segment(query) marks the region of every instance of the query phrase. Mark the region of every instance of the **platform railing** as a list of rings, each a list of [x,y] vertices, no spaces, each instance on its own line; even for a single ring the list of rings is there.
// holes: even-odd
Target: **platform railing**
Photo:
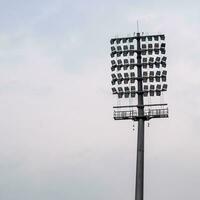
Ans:
[[[167,118],[169,113],[168,112],[168,108],[148,108],[150,109],[145,109],[144,112],[144,116],[142,116],[143,117],[147,120],[149,120],[153,118]],[[128,119],[137,121],[138,117],[141,117],[141,116],[139,116],[137,110],[133,110],[133,109],[131,110],[116,110],[115,109],[114,114],[113,116],[115,120],[128,120]]]

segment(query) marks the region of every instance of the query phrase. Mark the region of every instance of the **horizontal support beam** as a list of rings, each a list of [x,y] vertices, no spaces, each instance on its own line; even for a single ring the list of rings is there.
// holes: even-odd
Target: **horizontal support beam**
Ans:
[[[165,77],[165,80],[167,76],[168,75],[158,75],[160,76],[156,75],[158,76],[149,76],[137,77],[123,78],[118,78],[112,79],[111,83],[114,82],[115,82],[119,81],[120,82],[124,81],[128,81],[131,80],[129,81],[142,80],[151,79],[155,79],[159,78],[160,79],[164,79]],[[166,82],[166,80],[165,81],[160,81],[162,82]],[[114,85],[116,83],[112,84]],[[145,84],[145,81],[144,82]]]
[[[138,115],[138,114],[137,110],[123,111],[114,111],[114,116],[113,116],[115,120],[131,120],[138,121],[139,119],[148,120],[152,119],[153,118],[168,118],[168,108],[163,108],[159,109],[155,108],[157,109],[152,109],[144,110],[144,115]]]
[[[111,38],[110,42],[112,45],[114,41],[115,42],[117,40],[129,40],[132,39],[130,40],[139,39],[151,37],[163,37],[161,38],[165,39],[165,35],[164,34],[150,35],[144,35],[140,34],[142,35],[137,35],[130,37],[119,37]]]
[[[166,61],[162,61],[156,62],[157,61],[153,62],[141,62],[140,64],[136,63],[122,64],[117,64],[117,63],[111,66],[112,67],[116,67],[118,66],[125,67],[123,66],[127,67],[131,66],[146,65],[154,65],[161,64],[159,65],[166,64]]]
[[[142,105],[135,105],[121,106],[113,106],[113,108],[127,108],[138,107],[142,107],[140,106],[144,107],[148,107],[159,106],[166,106],[169,104],[146,104]]]
[[[150,49],[146,49],[134,50],[130,50],[122,51],[124,50],[120,51],[112,51],[110,55],[112,56],[110,57],[114,57],[114,55],[119,54],[119,55],[124,54],[129,55],[127,54],[131,54],[138,53],[136,54],[140,53],[140,54],[144,52],[145,53],[146,52],[153,51],[157,51],[155,52],[159,51],[162,53],[160,54],[165,54],[165,48],[154,48]]]
[[[114,95],[117,94],[125,95],[128,94],[126,95],[133,94],[139,94],[143,93],[158,92],[166,92],[167,90],[168,89],[163,89],[159,90],[153,89],[155,90],[147,90],[137,91],[123,92],[117,92],[113,93]]]

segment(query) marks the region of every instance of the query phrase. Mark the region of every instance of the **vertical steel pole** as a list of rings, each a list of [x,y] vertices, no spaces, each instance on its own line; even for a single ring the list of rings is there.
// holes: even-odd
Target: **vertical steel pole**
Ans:
[[[140,33],[137,33],[137,51],[138,49],[137,58],[137,69],[138,85],[137,90],[138,88],[138,131],[137,148],[136,175],[135,197],[135,200],[143,200],[143,196],[144,178],[144,114],[143,91],[143,85],[142,74],[141,55],[141,51],[140,37]]]

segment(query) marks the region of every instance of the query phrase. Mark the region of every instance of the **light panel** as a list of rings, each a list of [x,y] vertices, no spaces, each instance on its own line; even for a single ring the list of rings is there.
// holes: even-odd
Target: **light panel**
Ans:
[[[117,76],[117,82],[118,84],[122,84],[123,78],[121,73],[118,73]]]
[[[165,54],[166,52],[166,50],[165,49],[161,49],[161,54]]]
[[[149,92],[148,85],[144,85],[143,88],[144,94],[143,92],[144,97],[147,97],[148,95],[148,90]]]
[[[128,39],[127,38],[123,38],[122,41],[123,43],[127,43]]]
[[[131,71],[130,76],[131,83],[135,83],[135,74],[136,73],[132,72]]]
[[[115,74],[111,74],[112,80],[117,80],[117,76]]]
[[[156,57],[155,62],[155,67],[158,68],[160,67],[160,64],[161,60],[160,62],[161,58],[160,57]]]
[[[165,35],[161,35],[160,38],[161,40],[165,40]]]
[[[130,51],[123,51],[123,56],[128,56],[129,52]]]
[[[144,49],[142,50],[147,49],[147,45],[146,44],[142,44],[142,49]]]
[[[167,86],[167,84],[163,84],[162,91],[167,91],[168,84]]]
[[[157,56],[159,53],[159,49],[155,49],[154,51]]]
[[[131,58],[130,60],[130,64],[134,64],[135,62],[134,58]]]
[[[128,45],[123,45],[123,49],[124,51],[128,51],[129,50]]]
[[[149,60],[149,68],[153,68],[154,62],[154,57],[150,57]]]
[[[134,50],[134,45],[130,45],[130,50]]]
[[[111,60],[111,71],[114,71],[117,65],[116,61],[115,60]]]
[[[118,79],[122,80],[123,78],[122,74],[120,73],[117,74]]]
[[[120,54],[122,51],[122,47],[121,46],[117,46],[117,50]]]
[[[156,90],[161,91],[161,84],[157,84],[156,89]]]
[[[110,41],[111,46],[113,43],[114,45],[115,39],[112,38]]]
[[[134,84],[136,79],[135,72],[129,72],[131,73],[125,72],[123,73],[116,73],[118,74],[112,73],[111,75],[112,79],[111,81],[112,85],[115,85],[117,83],[119,85],[123,84],[125,85],[130,84]]]
[[[128,69],[129,65],[128,64],[124,64],[126,65],[123,65],[123,70],[126,71]]]
[[[162,58],[162,62],[166,62],[167,58],[168,57],[164,56]]]
[[[115,60],[111,60],[111,62],[112,66],[116,66],[116,61]]]
[[[154,85],[150,85],[150,96],[154,96],[155,88],[155,86]]]
[[[154,81],[154,71],[150,71],[149,74],[149,81],[152,82]]]
[[[163,56],[161,62],[162,67],[166,67],[166,63],[167,57],[165,56]]]
[[[134,69],[135,65],[135,59],[134,58],[130,58],[130,70]]]
[[[117,38],[116,41],[117,44],[120,44],[121,40],[120,38]]]
[[[155,86],[156,85],[150,84],[152,85],[143,85],[143,93],[144,97],[151,96],[155,96],[153,95],[160,96],[161,94],[161,92],[167,91],[167,84],[162,84],[164,85],[158,84]],[[136,87],[134,86],[126,86],[124,87],[118,87],[117,90],[114,86],[112,89],[113,94],[117,94],[121,99],[123,96],[123,94],[125,98],[132,97],[136,97],[135,96],[138,92],[137,90],[136,92]],[[131,93],[131,96],[130,95]]]
[[[135,40],[132,38],[130,38],[128,39],[129,43],[131,43]]]
[[[144,42],[146,41],[146,37],[141,37],[141,41]]]
[[[161,85],[159,84],[157,84],[156,89],[156,96],[161,96]]]
[[[165,69],[162,73],[162,77],[161,77],[163,82],[166,82],[167,71]]]
[[[124,65],[129,65],[129,60],[128,59],[124,59]]]
[[[148,41],[152,41],[153,36],[152,38],[152,36],[147,36]]]
[[[111,83],[113,86],[117,84],[118,82],[117,77],[116,79],[112,79],[111,82]]]
[[[113,94],[117,94],[117,92],[116,87],[115,89],[113,86],[112,91]]]
[[[143,56],[142,61],[143,68],[147,68],[147,63],[148,65],[147,60],[147,59],[148,58],[144,57]]]
[[[122,60],[120,59],[118,59],[117,62],[118,65],[122,65]]]
[[[150,57],[149,60],[150,63],[153,63],[154,61],[154,57]]]
[[[156,71],[156,76],[155,74],[156,82],[160,82],[161,75],[161,71]]]
[[[154,49],[159,49],[159,43],[154,43]]]
[[[124,84],[128,84],[129,80],[129,74],[128,73],[124,73]]]
[[[136,91],[135,86],[131,86],[131,97],[135,97],[136,93]]]
[[[159,40],[159,36],[154,36],[154,41],[158,41]]]
[[[148,44],[148,49],[153,49],[153,44],[151,43]]]
[[[124,96],[125,98],[134,97],[135,97],[135,96],[137,92],[135,88],[135,86],[130,86],[132,87],[125,86],[124,88],[122,87],[118,87],[117,90],[114,86],[112,89],[112,93],[115,94],[117,94],[119,98],[122,98]]]
[[[111,52],[116,52],[116,50],[115,46],[111,46]]]
[[[118,87],[118,97],[121,98],[123,97],[123,91],[122,87]]]
[[[153,54],[153,50],[152,49],[148,49],[148,54],[151,55]]]
[[[128,98],[130,93],[129,87],[126,87],[124,88],[125,92],[125,98]]]
[[[161,92],[163,92],[167,90],[167,84],[162,84],[164,85],[158,84],[155,85],[151,84],[149,85],[143,85],[143,93],[144,97],[147,97],[148,95],[151,96],[155,96],[153,95],[160,96],[161,96]]]
[[[159,43],[150,43],[146,44],[141,44],[142,54],[142,55],[146,55],[147,52],[149,55],[153,55],[153,53],[158,54],[159,54],[159,51],[161,54],[165,54],[165,49],[166,43],[161,43],[159,46]],[[124,46],[117,45],[116,47],[112,46],[111,49],[111,57],[114,57],[116,55],[118,57],[122,56],[121,55],[125,56],[129,55],[130,56],[134,56],[134,53],[138,52],[136,51],[138,50],[134,50],[134,45],[132,44],[130,45],[122,45]]]
[[[161,58],[157,56],[155,59],[156,60],[154,61],[159,63],[161,59]]]
[[[146,49],[142,49],[141,55],[145,56],[147,53]]]
[[[148,72],[147,71],[143,71],[143,82],[146,83],[148,79]]]

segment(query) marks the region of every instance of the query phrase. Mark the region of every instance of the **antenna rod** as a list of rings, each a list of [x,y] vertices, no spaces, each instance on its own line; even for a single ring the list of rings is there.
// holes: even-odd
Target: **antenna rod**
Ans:
[[[139,33],[139,21],[137,19],[137,33]]]

